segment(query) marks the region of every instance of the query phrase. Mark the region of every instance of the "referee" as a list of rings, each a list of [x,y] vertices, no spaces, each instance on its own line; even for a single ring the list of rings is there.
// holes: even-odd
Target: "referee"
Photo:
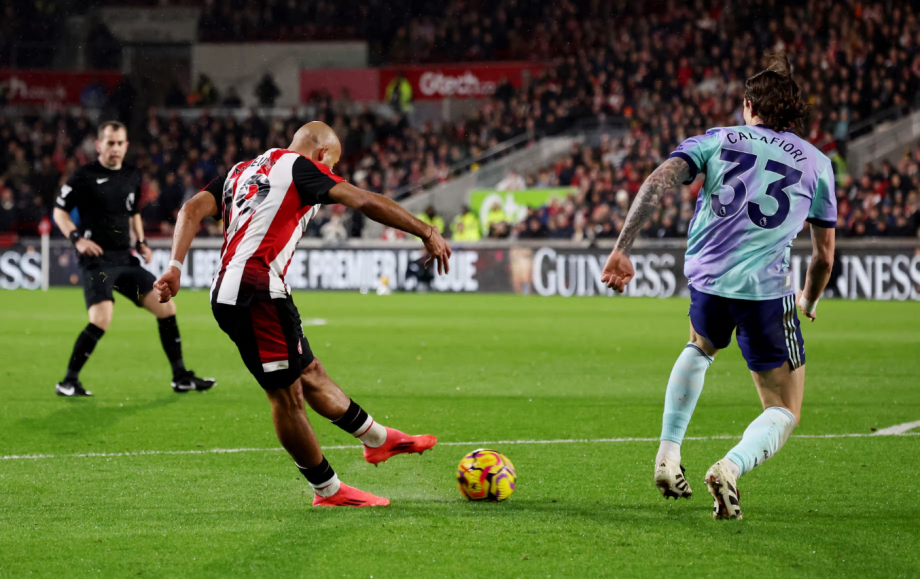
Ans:
[[[155,278],[130,251],[130,229],[134,230],[137,240],[135,248],[148,264],[153,256],[145,241],[143,225],[139,212],[141,175],[135,166],[122,166],[128,146],[126,126],[116,121],[106,121],[99,126],[96,143],[98,160],[78,168],[62,188],[53,213],[54,220],[64,235],[69,237],[79,254],[89,323],[77,338],[64,380],[56,385],[56,394],[62,396],[91,396],[79,380],[80,371],[111,323],[115,290],[156,316],[162,345],[172,367],[173,379],[171,385],[176,393],[209,390],[217,382],[210,378],[199,378],[184,366],[175,306],[172,302],[161,304],[155,292],[151,292]],[[72,221],[69,213],[75,208],[79,211],[80,229]]]

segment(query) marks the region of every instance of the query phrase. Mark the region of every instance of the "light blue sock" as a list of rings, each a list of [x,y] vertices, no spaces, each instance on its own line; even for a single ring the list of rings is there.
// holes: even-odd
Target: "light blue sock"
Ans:
[[[791,434],[795,426],[795,417],[788,409],[780,407],[769,407],[748,426],[744,433],[742,441],[725,456],[740,468],[740,474],[744,475],[773,456],[784,444]]]
[[[698,347],[689,342],[676,361],[671,373],[667,387],[664,408],[662,430],[660,440],[673,442],[680,445],[684,437],[694,410],[703,388],[706,370],[713,363],[713,358],[707,355]]]

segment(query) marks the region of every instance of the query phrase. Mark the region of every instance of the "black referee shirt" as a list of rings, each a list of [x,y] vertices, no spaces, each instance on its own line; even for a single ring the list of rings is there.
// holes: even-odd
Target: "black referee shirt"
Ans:
[[[109,169],[96,161],[78,168],[62,188],[56,202],[57,207],[69,212],[74,208],[78,209],[82,235],[98,244],[105,252],[128,252],[130,248],[130,227],[129,218],[139,212],[141,177],[140,171],[134,166],[123,165],[121,169],[115,170]]]

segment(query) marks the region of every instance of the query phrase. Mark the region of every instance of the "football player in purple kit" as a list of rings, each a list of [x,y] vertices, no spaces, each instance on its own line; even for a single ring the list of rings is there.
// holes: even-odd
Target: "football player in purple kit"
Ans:
[[[767,69],[747,80],[743,102],[745,126],[715,128],[683,142],[643,183],[601,277],[608,286],[622,292],[635,274],[628,255],[634,241],[666,190],[692,182],[699,172],[706,176],[688,232],[685,271],[690,283],[690,340],[676,361],[667,386],[660,446],[655,465],[654,481],[665,498],[689,498],[692,492],[681,464],[680,447],[704,383],[705,374],[719,350],[726,348],[735,332],[765,411],[746,428],[741,442],[706,472],[705,481],[714,500],[713,518],[741,519],[737,479],[774,455],[783,446],[800,419],[805,377],[805,351],[795,306],[813,322],[816,318],[816,306],[830,277],[835,246],[836,198],[831,160],[793,132],[807,114],[807,107],[791,74],[789,62],[784,53],[776,53]],[[795,298],[789,263],[791,244],[806,222],[810,223],[813,252],[803,289]]]

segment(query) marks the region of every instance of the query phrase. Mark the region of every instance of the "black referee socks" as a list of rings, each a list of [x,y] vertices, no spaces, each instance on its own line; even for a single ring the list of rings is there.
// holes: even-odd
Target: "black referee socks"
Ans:
[[[105,331],[94,324],[90,323],[83,330],[76,340],[72,354],[65,377],[66,381],[74,381],[78,380],[80,372],[91,354],[94,350],[99,339],[104,335]]]
[[[172,368],[174,378],[178,378],[186,373],[182,353],[181,339],[178,328],[176,316],[158,319],[159,333],[162,346],[168,358]]]

